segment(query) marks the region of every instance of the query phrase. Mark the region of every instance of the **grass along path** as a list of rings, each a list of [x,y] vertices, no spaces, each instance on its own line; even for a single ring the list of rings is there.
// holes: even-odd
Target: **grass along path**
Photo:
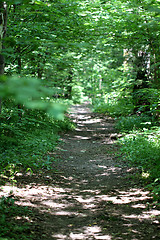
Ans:
[[[12,194],[16,200],[16,205],[22,208],[27,206],[31,213],[17,220],[22,222],[26,221],[31,222],[31,229],[30,231],[31,239],[42,240],[51,240],[55,239],[60,240],[98,239],[111,240],[113,239],[140,240],[160,239],[159,217],[160,212],[149,204],[151,200],[149,194],[132,176],[136,174],[136,169],[130,168],[124,163],[118,161],[115,154],[119,148],[116,145],[115,139],[117,135],[114,128],[114,123],[112,119],[92,113],[88,105],[85,104],[72,107],[70,115],[73,120],[77,125],[75,130],[64,134],[62,137],[62,142],[57,149],[56,156],[58,160],[54,163],[54,167],[58,172],[53,171],[43,172],[39,175],[35,175],[17,176],[17,187],[5,186],[3,189],[3,195],[8,194],[12,190]]]

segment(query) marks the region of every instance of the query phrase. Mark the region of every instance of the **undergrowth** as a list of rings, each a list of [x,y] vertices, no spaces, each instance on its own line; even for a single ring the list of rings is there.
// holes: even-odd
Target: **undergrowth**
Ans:
[[[93,99],[93,107],[94,111],[108,115],[114,117],[116,121],[115,126],[118,132],[122,133],[123,137],[119,140],[121,153],[120,156],[123,156],[123,159],[132,166],[138,167],[141,171],[139,177],[143,180],[144,184],[151,192],[155,201],[158,202],[160,201],[160,143],[160,129],[158,119],[156,114],[157,104],[154,109],[154,105],[151,100],[150,110],[149,112],[141,113],[139,108],[139,113],[135,114],[133,110],[134,108],[131,97],[124,96],[124,94],[113,92],[99,99]]]
[[[159,174],[160,170],[160,129],[159,127],[149,130],[146,129],[137,131],[133,131],[129,134],[126,134],[123,138],[119,139],[121,147],[120,150],[123,154],[123,158],[132,165],[136,166],[137,167],[141,170],[141,177],[144,181],[146,186],[150,189],[153,194],[155,200],[158,201],[160,200],[160,178]]]
[[[19,173],[31,172],[29,174],[41,172],[45,169],[55,171],[54,166],[54,161],[56,160],[52,155],[59,140],[58,133],[64,131],[75,128],[73,124],[66,116],[63,120],[56,120],[44,112],[39,110],[30,110],[22,108],[18,108],[12,105],[9,109],[4,107],[0,119],[1,122],[0,127],[0,185],[2,186],[9,182],[11,184],[16,184],[16,174]],[[29,214],[30,214],[28,209],[15,204],[14,197],[0,197],[0,240],[9,240],[18,239],[27,240],[32,239],[31,228],[31,224],[28,218]]]
[[[53,152],[57,143],[58,139],[58,132],[73,128],[73,124],[65,116],[64,120],[55,120],[42,111],[34,110],[23,110],[20,118],[18,110],[11,111],[13,110],[4,109],[1,118],[1,123],[0,130],[1,134],[0,149],[0,172],[2,177],[5,178],[9,177],[10,179],[13,178],[15,173],[22,170],[25,171],[29,170],[31,171],[35,171],[39,169],[48,168],[46,169],[52,168],[52,164],[54,160],[47,152]]]
[[[116,92],[112,92],[114,93],[107,94],[102,97],[100,98],[102,99],[96,98],[92,99],[93,109],[95,112],[102,113],[109,115],[113,117],[126,116],[132,113],[133,107],[132,100],[131,102],[131,97],[128,95],[121,96],[121,94]],[[127,98],[127,102],[126,100]]]
[[[123,133],[124,137],[119,140],[120,146],[121,146],[120,151],[122,152],[123,158],[133,166],[137,167],[142,171],[140,176],[143,181],[145,185],[152,193],[155,200],[159,203],[160,197],[160,174],[159,176],[160,170],[160,129],[157,125],[159,124],[154,118],[150,116],[144,115],[137,116],[136,114],[131,116],[123,117],[119,117],[116,121],[116,128],[119,132]]]
[[[116,119],[116,126],[115,124],[116,129],[120,132],[125,132],[127,133],[133,130],[144,129],[149,129],[157,124],[153,121],[152,117],[145,115],[136,116],[138,115],[132,115],[130,116],[125,116],[127,117],[122,116]]]
[[[20,240],[18,239],[24,240],[28,240],[32,239],[31,227],[31,223],[28,216],[33,214],[26,208],[28,207],[24,207],[16,205],[14,199],[13,199],[10,197],[2,197],[0,200],[0,239],[3,240]]]

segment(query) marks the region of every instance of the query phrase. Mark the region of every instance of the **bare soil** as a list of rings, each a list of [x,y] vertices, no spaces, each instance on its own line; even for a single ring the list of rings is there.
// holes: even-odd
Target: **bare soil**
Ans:
[[[154,206],[149,204],[152,200],[148,192],[136,178],[137,169],[130,168],[127,164],[117,158],[118,147],[116,143],[117,134],[114,128],[114,120],[109,117],[92,113],[88,104],[72,106],[70,116],[77,125],[76,130],[65,133],[61,137],[62,142],[57,147],[56,153],[48,153],[55,156],[57,160],[54,164],[55,171],[47,171],[38,176],[36,175],[21,176],[17,177],[18,185],[13,189],[14,194],[17,198],[17,204],[24,206],[28,206],[33,213],[29,220],[32,221],[32,230],[35,239],[40,240],[60,240],[64,239],[69,240],[89,239],[118,240],[124,239],[131,240],[141,240],[160,239],[160,229],[159,220],[160,212]]]

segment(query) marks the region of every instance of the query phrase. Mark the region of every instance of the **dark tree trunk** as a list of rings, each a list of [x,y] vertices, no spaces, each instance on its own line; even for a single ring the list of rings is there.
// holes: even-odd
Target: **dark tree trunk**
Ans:
[[[69,75],[67,81],[67,85],[66,90],[67,90],[65,94],[65,98],[67,99],[71,99],[72,97],[72,85],[71,87],[72,84],[73,74],[72,70],[70,70]]]
[[[0,2],[0,27],[1,25],[0,32],[0,76],[4,74],[4,70],[5,62],[4,56],[2,55],[3,43],[3,38],[5,37],[7,25],[7,6],[5,2]],[[2,104],[2,99],[0,99],[0,112],[1,114]]]
[[[134,109],[134,113],[142,114],[140,113],[144,112],[142,113],[148,113],[150,110],[150,103],[145,95],[145,91],[142,90],[149,88],[148,73],[147,74],[148,55],[144,52],[140,51],[139,50],[138,55],[136,58],[135,65],[136,65],[137,73],[134,86],[133,87],[133,101],[135,106]],[[142,93],[143,91],[143,95],[142,97]],[[142,110],[139,110],[140,109]]]

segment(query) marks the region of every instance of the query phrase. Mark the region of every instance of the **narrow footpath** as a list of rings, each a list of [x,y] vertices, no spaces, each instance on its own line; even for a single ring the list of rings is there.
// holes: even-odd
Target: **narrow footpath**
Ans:
[[[70,115],[72,119],[77,125],[76,130],[65,133],[62,137],[62,142],[58,145],[56,155],[57,160],[54,164],[57,173],[44,174],[39,178],[32,176],[24,180],[25,188],[23,188],[23,182],[21,182],[21,191],[19,191],[19,197],[25,206],[29,206],[34,213],[33,224],[33,231],[36,231],[36,240],[61,240],[63,239],[72,240],[87,239],[120,240],[124,239],[129,240],[149,240],[153,239],[160,240],[160,230],[158,217],[160,212],[153,207],[151,208],[149,204],[151,200],[149,194],[141,185],[138,181],[133,178],[137,170],[129,167],[124,162],[117,159],[116,153],[118,149],[115,140],[118,136],[114,128],[114,121],[110,118],[92,113],[88,105],[77,105],[72,107]],[[26,187],[26,181],[30,181]]]

